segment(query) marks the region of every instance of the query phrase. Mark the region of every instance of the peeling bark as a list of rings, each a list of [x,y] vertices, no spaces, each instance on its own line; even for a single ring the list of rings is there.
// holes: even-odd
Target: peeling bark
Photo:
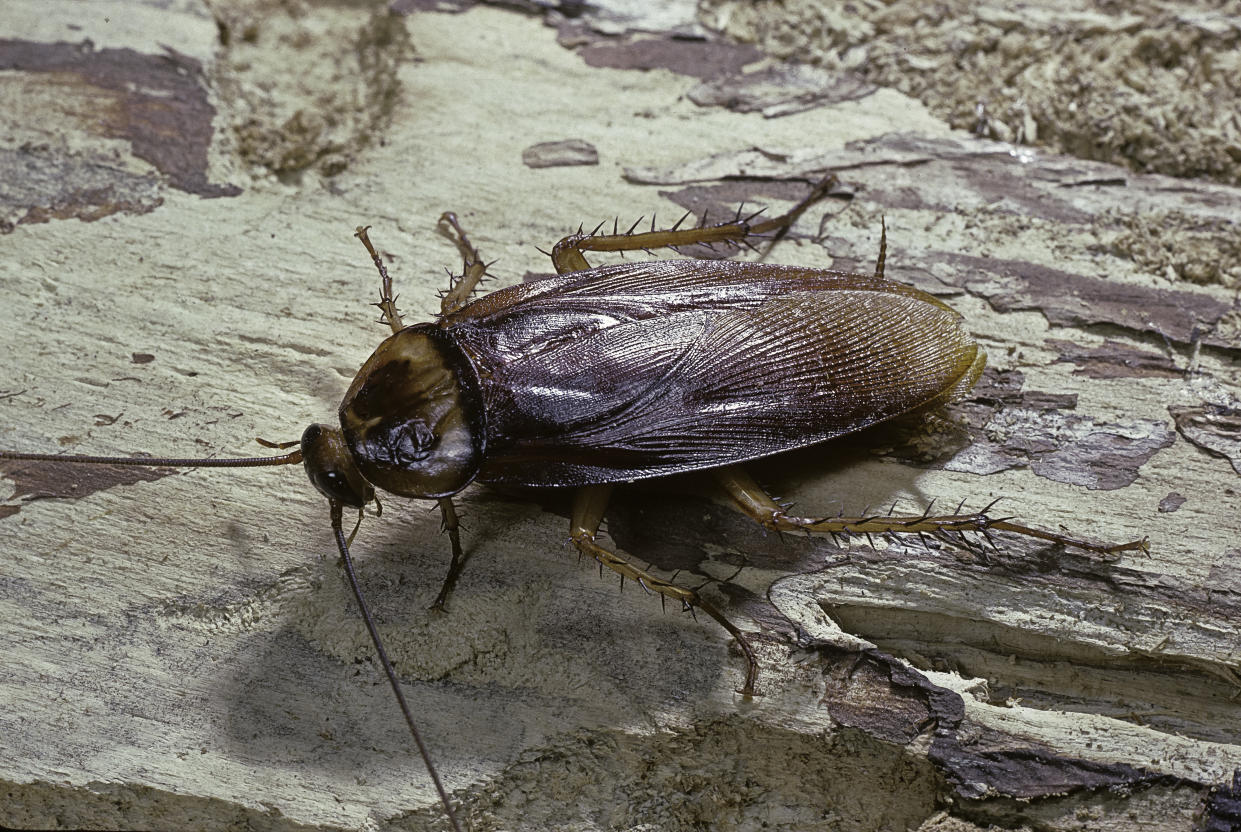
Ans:
[[[469,562],[446,614],[427,612],[449,559],[434,515],[398,499],[364,522],[356,546],[365,589],[442,772],[471,829],[966,829],[987,825],[1110,830],[1141,816],[1149,829],[1230,829],[1241,767],[1241,526],[1238,521],[1241,322],[1231,276],[1241,191],[1218,183],[1174,179],[961,135],[895,91],[768,95],[800,71],[769,60],[747,105],[700,107],[691,91],[756,69],[758,50],[715,41],[682,4],[642,11],[606,2],[576,21],[418,1],[400,22],[324,6],[262,15],[242,5],[135,11],[131,27],[19,1],[10,25],[31,60],[10,66],[5,159],[48,163],[7,165],[5,216],[46,219],[11,225],[0,270],[7,376],[0,383],[0,447],[27,451],[247,456],[331,416],[357,368],[385,333],[374,321],[375,276],[351,230],[364,223],[391,266],[407,320],[429,320],[457,251],[433,231],[439,212],[453,209],[506,283],[550,268],[535,248],[606,217],[731,215],[741,202],[783,211],[828,169],[843,183],[766,256],[773,261],[870,272],[886,222],[888,273],[958,308],[991,357],[972,397],[948,410],[756,465],[756,476],[808,515],[998,504],[1028,524],[1114,543],[1149,536],[1151,554],[1092,555],[998,533],[994,544],[769,536],[731,511],[699,477],[619,490],[605,529],[616,546],[708,593],[756,643],[763,697],[739,701],[743,660],[714,622],[674,613],[628,584],[622,594],[565,548],[568,495],[472,489],[463,498]],[[323,502],[293,470],[168,472],[3,462],[1,625],[9,678],[0,681],[1,826],[110,828],[441,829],[445,820],[380,678],[335,561]],[[86,56],[133,54],[126,96],[159,96],[160,68],[186,66],[171,125],[138,119],[124,140],[34,94],[70,21],[95,43]],[[569,136],[597,151],[598,165],[529,166],[522,150]],[[115,189],[95,201],[68,193],[98,183],[72,174],[102,161]],[[353,99],[355,61],[384,83]],[[1164,257],[1184,240],[1202,261]],[[151,160],[155,146],[193,168]]]

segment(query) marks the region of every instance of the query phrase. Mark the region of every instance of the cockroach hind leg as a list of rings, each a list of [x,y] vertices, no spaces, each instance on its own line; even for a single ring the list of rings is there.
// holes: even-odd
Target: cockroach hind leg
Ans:
[[[695,608],[701,609],[721,625],[735,640],[747,660],[747,670],[743,687],[736,692],[747,698],[755,695],[758,670],[757,657],[746,636],[713,604],[696,590],[685,588],[643,570],[621,555],[606,548],[597,542],[596,535],[611,492],[611,485],[594,485],[580,488],[574,501],[570,529],[571,539],[580,553],[589,556],[597,562],[601,571],[605,567],[620,575],[622,582],[626,578],[639,582],[648,592],[658,593],[662,598],[671,598],[680,602],[683,608],[693,612]]]
[[[688,214],[667,230],[654,230],[636,233],[637,222],[625,233],[599,234],[600,227],[585,235],[581,230],[562,239],[553,247],[552,260],[557,272],[561,274],[589,269],[590,265],[584,256],[585,252],[624,252],[667,247],[675,249],[682,246],[705,245],[709,247],[715,243],[745,244],[746,238],[775,231],[778,238],[812,204],[825,196],[837,180],[834,174],[829,174],[804,198],[785,214],[755,225],[749,221],[758,216],[758,211],[744,219],[739,216],[726,222],[708,224],[708,217],[705,212],[699,225],[693,228],[679,229]]]
[[[1149,551],[1146,539],[1118,545],[1099,544],[1071,536],[1038,529],[1011,522],[1012,518],[992,518],[984,512],[963,513],[964,501],[958,508],[957,513],[946,515],[923,514],[908,516],[875,515],[841,516],[817,519],[790,515],[777,503],[739,466],[726,466],[712,472],[735,508],[767,529],[779,531],[798,530],[831,535],[852,533],[866,535],[869,541],[873,534],[895,533],[902,534],[917,534],[925,545],[927,535],[982,553],[981,545],[971,543],[963,534],[969,532],[984,534],[993,531],[1004,531],[1065,546],[1114,556],[1127,551]],[[950,536],[955,534],[960,540],[955,540]]]

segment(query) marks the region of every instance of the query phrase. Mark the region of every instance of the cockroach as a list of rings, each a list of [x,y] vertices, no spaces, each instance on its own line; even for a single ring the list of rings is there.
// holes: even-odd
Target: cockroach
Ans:
[[[397,309],[390,276],[365,227],[356,232],[379,273],[381,321],[392,330],[357,373],[338,410],[339,425],[311,424],[298,442],[266,445],[290,452],[267,457],[224,459],[84,456],[0,451],[0,459],[166,467],[247,467],[303,464],[311,483],[328,501],[330,521],[344,570],[380,663],[452,825],[461,828],[407,703],[355,575],[344,514],[378,502],[376,490],[438,503],[452,558],[435,606],[442,606],[464,563],[454,496],[473,483],[577,489],[568,533],[578,553],[688,610],[700,609],[724,627],[745,655],[746,671],[740,694],[754,695],[759,665],[747,638],[708,597],[650,573],[600,542],[598,534],[613,485],[698,470],[710,472],[736,507],[768,530],[833,534],[937,536],[1008,531],[1057,544],[1110,553],[1145,548],[1145,540],[1111,547],[1025,526],[981,512],[816,518],[791,515],[743,470],[742,463],[833,439],[884,421],[959,400],[975,385],[986,357],[952,309],[929,294],[885,278],[886,228],[873,275],[725,260],[673,259],[590,267],[584,254],[718,244],[747,245],[756,236],[782,233],[837,182],[830,174],[787,214],[757,223],[757,214],[698,227],[643,231],[577,232],[562,239],[549,254],[558,275],[471,298],[488,268],[453,213],[440,218],[464,257],[463,274],[451,281],[435,321],[405,325]]]

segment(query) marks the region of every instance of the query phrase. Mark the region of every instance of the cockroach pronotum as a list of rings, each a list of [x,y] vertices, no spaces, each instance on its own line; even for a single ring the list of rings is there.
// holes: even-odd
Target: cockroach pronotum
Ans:
[[[246,467],[303,464],[311,482],[328,500],[330,521],[344,569],[376,653],[453,827],[461,828],[419,732],[356,578],[343,516],[377,501],[376,489],[406,497],[437,501],[453,557],[435,605],[442,605],[462,567],[463,553],[453,497],[472,483],[577,488],[570,525],[571,542],[582,555],[686,609],[700,609],[728,630],[748,664],[740,694],[754,695],[759,663],[746,637],[708,597],[650,573],[596,539],[613,485],[696,470],[710,471],[737,508],[770,531],[868,535],[1013,532],[1053,543],[1104,552],[1142,549],[1145,541],[1106,546],[979,513],[814,517],[792,516],[745,473],[741,463],[832,439],[883,421],[958,400],[976,384],[986,355],[962,327],[961,317],[934,296],[885,278],[886,231],[873,275],[725,260],[660,260],[591,268],[583,254],[719,243],[744,244],[753,236],[782,232],[837,181],[830,175],[793,209],[778,218],[755,223],[756,215],[694,228],[600,233],[575,233],[559,241],[550,255],[558,276],[505,288],[470,300],[488,268],[453,214],[440,218],[464,256],[464,272],[450,284],[436,321],[405,326],[400,318],[385,264],[362,227],[356,231],[380,274],[382,321],[393,330],[356,374],[339,408],[339,427],[313,423],[297,442],[278,446],[285,454],[257,458],[207,459],[65,455],[0,451],[0,459],[168,467]]]

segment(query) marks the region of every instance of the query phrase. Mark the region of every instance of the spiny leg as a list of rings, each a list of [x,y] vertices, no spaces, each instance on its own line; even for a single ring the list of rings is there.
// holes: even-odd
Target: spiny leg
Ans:
[[[441,525],[442,531],[449,535],[452,554],[449,570],[442,585],[441,589],[430,608],[443,611],[447,599],[453,588],[465,564],[465,559],[460,540],[460,525],[458,516],[451,497],[445,497],[438,500],[438,506],[441,512],[442,521]]]
[[[488,264],[483,262],[478,251],[470,241],[453,212],[444,212],[440,218],[440,223],[450,227],[452,231],[444,231],[445,235],[454,241],[463,258],[463,274],[451,282],[448,292],[441,298],[441,313],[447,315],[464,306],[485,275]]]
[[[611,493],[612,485],[603,484],[582,487],[575,496],[570,527],[571,538],[578,551],[620,575],[622,582],[627,578],[635,581],[648,590],[680,602],[684,610],[697,606],[724,627],[734,638],[745,655],[748,664],[744,686],[738,692],[748,697],[754,695],[758,666],[754,651],[742,632],[725,617],[722,612],[695,590],[684,588],[657,577],[639,568],[622,556],[603,547],[595,539]]]
[[[714,476],[739,510],[767,529],[779,532],[798,531],[829,534],[905,534],[943,536],[949,533],[977,533],[987,536],[990,531],[1007,531],[1067,546],[1105,554],[1115,554],[1126,551],[1148,551],[1146,539],[1118,545],[1103,545],[1065,535],[1032,528],[1010,522],[1010,518],[995,519],[986,514],[991,505],[976,513],[941,515],[924,514],[908,516],[880,515],[815,519],[790,515],[757,484],[744,469],[736,465],[713,470]]]
[[[451,802],[427,747],[418,729],[407,701],[403,693],[393,665],[388,656],[377,627],[364,598],[356,573],[346,537],[343,530],[343,505],[334,499],[329,504],[332,529],[341,557],[342,565],[362,617],[375,649],[377,658],[388,680],[411,736],[427,769],[453,830],[461,832],[461,827],[455,815]]]
[[[584,255],[585,251],[618,252],[719,242],[741,243],[748,237],[774,231],[782,234],[812,204],[824,196],[839,182],[834,174],[829,174],[815,186],[811,193],[784,215],[756,224],[749,223],[757,214],[744,218],[739,215],[729,222],[678,230],[683,218],[669,230],[655,230],[653,223],[650,231],[634,233],[637,223],[626,232],[600,235],[581,232],[567,236],[557,243],[551,255],[554,266],[559,274],[590,269]]]
[[[881,235],[880,248],[875,271],[875,277],[878,279],[884,279],[884,274],[886,258],[886,219],[881,216]]]
[[[392,290],[392,281],[381,258],[369,239],[368,233],[369,227],[360,226],[356,228],[355,233],[367,250],[380,275],[381,281],[381,292],[380,301],[375,305],[381,310],[382,322],[388,323],[394,333],[400,331],[403,325],[399,314],[397,310]]]

